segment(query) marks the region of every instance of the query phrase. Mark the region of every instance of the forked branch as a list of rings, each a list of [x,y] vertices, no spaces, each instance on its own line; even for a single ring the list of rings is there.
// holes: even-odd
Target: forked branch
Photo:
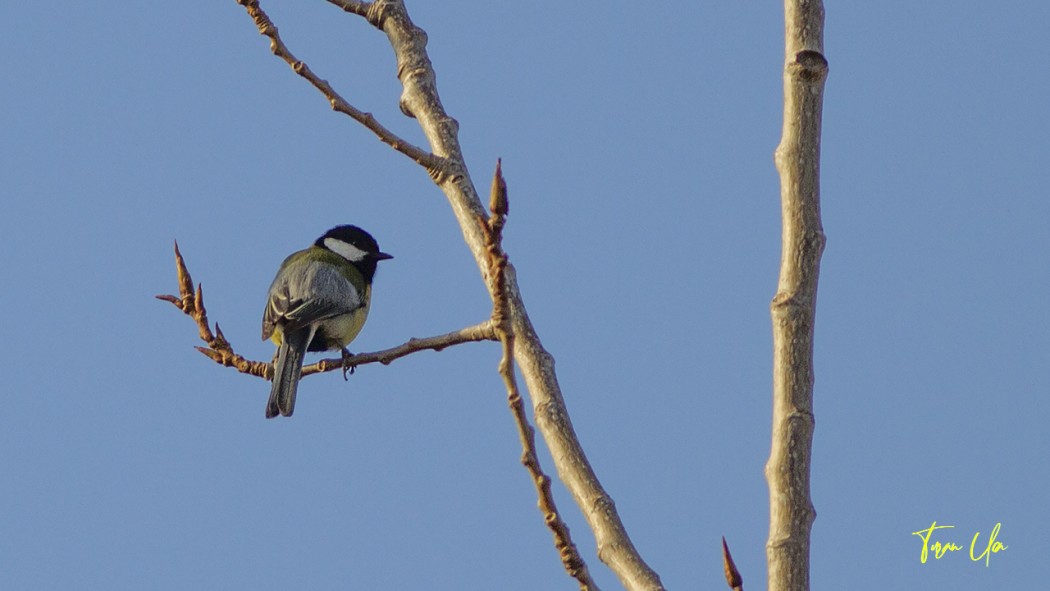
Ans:
[[[202,288],[199,284],[195,291],[192,279],[176,241],[174,247],[179,289],[179,296],[169,295],[157,295],[156,298],[171,303],[194,320],[198,328],[200,339],[206,343],[207,347],[196,347],[197,350],[217,363],[229,367],[234,367],[240,372],[268,379],[273,376],[273,366],[269,363],[249,360],[236,353],[216,322],[214,333],[212,332],[205,308]]]

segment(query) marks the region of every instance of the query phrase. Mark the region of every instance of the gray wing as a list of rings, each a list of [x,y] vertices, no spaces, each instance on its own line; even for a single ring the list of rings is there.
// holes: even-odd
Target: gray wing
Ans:
[[[271,286],[262,324],[262,340],[270,339],[279,324],[285,332],[298,330],[315,322],[350,313],[363,306],[362,296],[346,278],[333,266],[318,262],[296,265],[277,276]]]

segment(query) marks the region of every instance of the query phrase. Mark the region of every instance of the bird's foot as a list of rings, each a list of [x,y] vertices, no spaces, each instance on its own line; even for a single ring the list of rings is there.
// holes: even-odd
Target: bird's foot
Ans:
[[[346,348],[342,348],[342,368],[344,381],[348,381],[348,374],[353,375],[357,366],[352,363],[352,355]]]

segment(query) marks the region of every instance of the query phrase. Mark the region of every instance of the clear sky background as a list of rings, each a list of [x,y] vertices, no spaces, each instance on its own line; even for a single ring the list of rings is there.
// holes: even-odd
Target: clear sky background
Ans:
[[[293,420],[264,420],[268,383],[216,365],[192,349],[199,344],[192,321],[153,295],[177,291],[171,247],[177,237],[210,311],[241,354],[268,361],[274,348],[258,339],[265,292],[282,258],[340,222],[363,225],[396,257],[379,270],[370,321],[352,349],[375,350],[481,321],[489,312],[488,297],[442,194],[419,167],[340,114],[277,58],[235,1],[105,2],[57,1],[1,4],[0,263],[3,316],[0,457],[0,589],[571,589],[538,512],[496,366],[498,346],[475,344],[360,369],[346,384],[336,372],[304,380]],[[764,589],[771,384],[770,300],[774,294],[780,254],[779,185],[772,158],[782,124],[783,12],[776,2],[410,2],[410,14],[428,33],[442,100],[457,121],[474,181],[485,192],[497,157],[502,157],[512,200],[506,243],[535,326],[553,356],[579,438],[643,555],[671,589],[722,589],[719,538],[727,536],[748,589]],[[813,475],[813,589],[1036,589],[1049,578],[1047,491],[1050,487],[1050,225],[1050,2],[997,2],[827,2],[822,198],[826,246],[818,300]],[[394,61],[385,35],[324,1],[264,1],[291,49],[353,102],[405,137],[423,143],[417,124],[399,113]],[[571,497],[558,484],[556,498],[599,584],[618,589]],[[964,550],[921,565],[919,531],[936,520]],[[997,525],[1006,550],[979,564],[968,557],[970,538]]]

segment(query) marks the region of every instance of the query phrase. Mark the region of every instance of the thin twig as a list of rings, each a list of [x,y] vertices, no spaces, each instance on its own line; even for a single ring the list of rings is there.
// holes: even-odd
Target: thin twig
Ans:
[[[306,63],[296,58],[280,38],[277,28],[260,6],[258,0],[237,0],[249,13],[261,34],[269,38],[272,52],[284,61],[299,75],[308,81],[327,98],[333,110],[346,114],[373,132],[380,140],[413,160],[428,170],[429,174],[435,178],[443,174],[446,167],[445,160],[401,138],[378,122],[372,114],[357,109],[331,87],[329,83],[315,74]],[[358,2],[346,2],[343,8],[351,12],[357,12],[354,6],[366,11],[368,5]]]
[[[169,302],[194,320],[198,327],[200,337],[208,347],[194,347],[200,352],[220,365],[236,368],[239,372],[271,380],[273,373],[273,363],[249,360],[236,353],[216,322],[215,333],[211,330],[204,303],[202,290],[199,285],[194,291],[193,282],[183,257],[176,241],[175,246],[175,257],[180,295],[156,295],[157,299]],[[388,364],[397,359],[419,351],[430,350],[439,351],[450,346],[471,342],[499,340],[491,319],[479,324],[439,336],[411,339],[402,345],[381,351],[352,355],[349,359],[350,368],[373,363]],[[302,376],[342,369],[343,365],[341,359],[325,359],[303,368]]]
[[[229,367],[234,367],[240,372],[268,379],[273,375],[273,366],[269,363],[249,360],[236,353],[216,322],[214,334],[211,330],[204,303],[202,287],[198,285],[195,291],[192,280],[176,241],[174,247],[180,295],[156,295],[157,299],[168,301],[193,319],[198,327],[200,339],[206,343],[207,347],[196,347],[196,349],[217,363]]]
[[[371,363],[380,363],[388,365],[395,360],[413,353],[426,350],[440,351],[450,346],[471,342],[486,341],[496,341],[498,338],[492,320],[487,320],[481,323],[442,335],[422,338],[412,338],[401,345],[376,352],[355,354],[351,355],[348,360],[349,366],[354,367]],[[341,369],[343,365],[342,358],[335,358],[322,360],[314,364],[303,367],[302,375],[308,375]]]
[[[502,357],[499,363],[499,371],[508,393],[508,403],[515,421],[523,451],[521,461],[532,478],[539,498],[538,505],[544,516],[544,520],[554,537],[555,545],[566,571],[578,581],[581,589],[595,591],[599,588],[591,578],[586,564],[572,541],[569,529],[560,516],[551,490],[551,480],[543,471],[536,452],[534,429],[529,423],[515,375],[513,354],[515,337],[506,289],[505,272],[508,259],[502,248],[502,232],[509,209],[506,185],[498,160],[493,180],[490,203],[490,215],[487,222],[487,247],[490,265],[491,291],[493,298],[493,310],[492,321],[502,346]]]

